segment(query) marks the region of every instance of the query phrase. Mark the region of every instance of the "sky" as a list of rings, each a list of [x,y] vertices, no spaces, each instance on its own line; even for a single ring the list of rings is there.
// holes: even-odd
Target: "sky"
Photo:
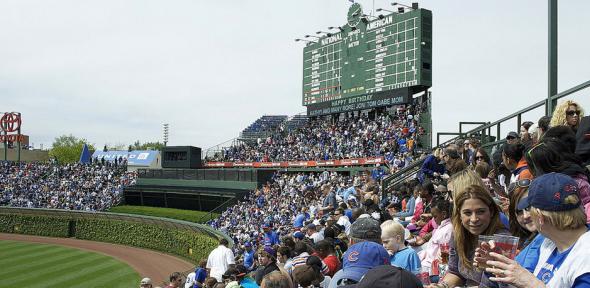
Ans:
[[[70,0],[39,1],[25,0],[0,0],[0,111],[17,111],[23,114],[22,128],[36,148],[49,148],[56,137],[66,134],[84,138],[98,147],[105,145],[128,145],[136,141],[162,141],[162,123],[170,124],[169,145],[192,145],[206,149],[237,137],[242,130],[262,115],[292,115],[306,111],[301,104],[303,43],[293,40],[329,27],[345,25],[350,0],[314,0],[280,1],[275,0],[207,1],[102,0],[98,1]],[[547,0],[506,1],[431,1],[420,1],[420,7],[433,11],[433,132],[458,132],[458,121],[494,121],[547,97]],[[590,80],[590,40],[588,36],[590,1],[584,0],[559,1],[559,67],[558,92]],[[378,8],[392,9],[391,2],[380,0],[358,1],[368,15]],[[590,110],[590,91],[587,89],[570,97]],[[522,119],[536,121],[542,115],[540,110],[525,115]],[[501,127],[503,132],[516,129],[514,122]]]

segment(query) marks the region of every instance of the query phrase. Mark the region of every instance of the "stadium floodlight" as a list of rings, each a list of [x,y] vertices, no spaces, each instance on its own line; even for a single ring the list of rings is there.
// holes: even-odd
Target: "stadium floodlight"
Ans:
[[[308,43],[316,43],[318,42],[302,39],[298,38],[294,40],[296,41],[294,42],[298,42],[300,41]]]
[[[343,28],[339,26],[335,27],[332,26],[327,28],[330,30],[332,30],[337,29],[341,31],[345,31],[344,30]]]
[[[317,31],[316,34],[318,34],[318,35],[323,33],[327,35],[326,36],[330,37],[331,35],[332,37],[332,33],[323,31]]]
[[[169,125],[168,123],[164,123],[163,126],[163,138],[164,146],[167,146],[169,134]]]
[[[377,11],[375,12],[380,12],[382,11],[390,13],[395,13],[395,12],[390,10],[379,8],[375,10]]]
[[[317,39],[320,39],[320,37],[313,35],[306,35],[303,37],[308,38],[313,37]]]
[[[417,2],[413,2],[411,7],[402,3],[396,2],[394,2],[390,5],[395,6],[401,6],[410,9],[415,10],[419,9],[419,6]]]

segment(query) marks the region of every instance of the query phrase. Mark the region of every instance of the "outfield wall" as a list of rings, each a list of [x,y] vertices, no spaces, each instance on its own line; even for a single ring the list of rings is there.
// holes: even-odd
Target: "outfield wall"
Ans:
[[[31,209],[4,207],[0,207],[0,232],[79,239],[113,243],[149,249],[175,255],[189,260],[196,264],[199,260],[207,257],[211,250],[217,247],[220,238],[227,238],[230,244],[234,241],[226,235],[208,226],[185,221],[156,217],[103,212],[90,212],[47,209]]]

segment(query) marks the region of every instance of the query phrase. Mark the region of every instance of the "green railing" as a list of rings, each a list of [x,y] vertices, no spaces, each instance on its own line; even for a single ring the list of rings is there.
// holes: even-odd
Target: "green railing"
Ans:
[[[484,149],[488,149],[493,146],[502,144],[506,141],[501,135],[502,124],[516,118],[516,132],[522,124],[522,115],[540,107],[544,107],[545,111],[545,115],[550,115],[548,104],[569,95],[590,87],[590,80],[569,89],[544,100],[539,101],[527,107],[493,122],[460,122],[459,132],[437,132],[437,147],[444,147],[460,138],[467,136],[474,138],[478,138]],[[383,195],[390,191],[400,183],[415,175],[418,171],[425,160],[421,159],[414,162],[409,166],[383,179],[382,186]],[[479,124],[480,126],[466,132],[461,131],[464,124]],[[453,138],[441,143],[440,136],[457,136]]]

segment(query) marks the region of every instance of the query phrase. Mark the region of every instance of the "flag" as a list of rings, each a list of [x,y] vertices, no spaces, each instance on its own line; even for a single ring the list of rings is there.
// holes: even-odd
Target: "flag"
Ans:
[[[87,144],[84,144],[80,157],[79,162],[82,163],[90,163],[90,154],[89,149]]]

